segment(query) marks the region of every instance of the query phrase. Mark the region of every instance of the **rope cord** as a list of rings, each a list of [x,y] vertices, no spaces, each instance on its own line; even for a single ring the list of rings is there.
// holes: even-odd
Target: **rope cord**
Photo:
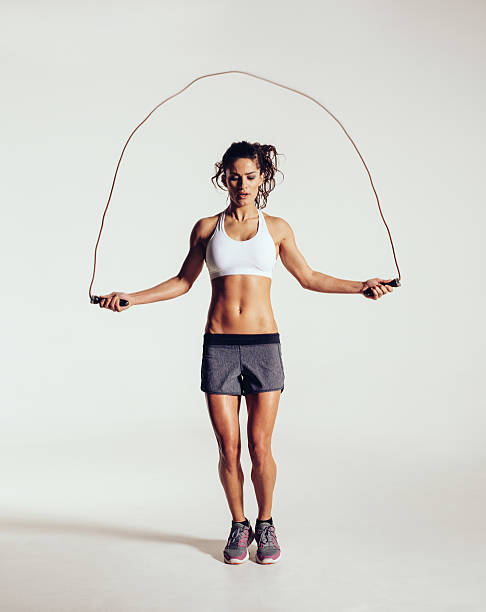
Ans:
[[[337,117],[316,99],[305,93],[296,89],[258,75],[253,74],[249,72],[238,70],[229,70],[220,72],[205,74],[194,79],[179,91],[165,99],[152,109],[150,113],[142,120],[132,132],[126,142],[122,150],[116,169],[108,199],[103,215],[100,229],[94,252],[94,261],[93,274],[89,290],[89,295],[91,302],[93,298],[91,291],[95,276],[97,256],[97,249],[100,240],[106,214],[112,195],[117,175],[123,155],[128,144],[135,133],[149,118],[160,106],[183,92],[196,82],[204,78],[226,74],[235,73],[248,75],[286,89],[301,95],[313,101],[327,112],[340,126],[352,144],[359,156],[367,172],[378,205],[379,211],[389,235],[393,254],[398,273],[398,281],[402,280],[390,231],[382,212],[378,196],[369,170],[356,144]]]

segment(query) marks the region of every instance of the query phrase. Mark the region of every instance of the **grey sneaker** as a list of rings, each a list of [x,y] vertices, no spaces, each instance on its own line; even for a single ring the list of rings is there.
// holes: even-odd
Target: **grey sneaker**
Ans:
[[[224,560],[225,563],[234,564],[241,564],[248,560],[249,557],[248,548],[255,536],[254,532],[251,526],[246,526],[240,523],[232,524],[230,534],[228,538],[227,544],[223,552]]]
[[[267,522],[262,522],[255,529],[255,538],[257,545],[256,561],[261,564],[272,564],[280,560],[281,554],[281,550],[278,544],[274,526]]]

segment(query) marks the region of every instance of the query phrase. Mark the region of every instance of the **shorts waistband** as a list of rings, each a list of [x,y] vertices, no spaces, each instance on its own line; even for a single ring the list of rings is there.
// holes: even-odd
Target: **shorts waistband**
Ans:
[[[208,332],[204,334],[203,346],[212,345],[248,345],[263,344],[280,343],[280,337],[279,333],[247,334],[213,334]]]

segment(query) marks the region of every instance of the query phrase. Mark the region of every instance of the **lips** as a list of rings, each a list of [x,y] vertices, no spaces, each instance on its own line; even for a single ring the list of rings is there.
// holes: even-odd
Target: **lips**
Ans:
[[[238,193],[239,196],[243,196],[250,195],[248,193]]]

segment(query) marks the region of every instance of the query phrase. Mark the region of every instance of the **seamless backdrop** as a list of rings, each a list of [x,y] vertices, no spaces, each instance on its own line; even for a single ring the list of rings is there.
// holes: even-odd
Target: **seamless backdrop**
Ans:
[[[283,610],[478,612],[484,609],[485,416],[484,391],[484,110],[485,4],[477,1],[253,2],[21,2],[1,2],[2,140],[2,358],[0,472],[0,606],[9,612],[38,611]],[[202,74],[234,69],[251,72],[309,93],[333,112],[353,137],[369,168],[395,244],[403,285],[380,300],[304,291],[278,259],[272,286],[272,302],[281,337],[286,380],[272,441],[277,470],[273,515],[283,553],[281,563],[265,570],[251,561],[238,569],[224,566],[221,556],[231,519],[217,472],[217,447],[199,384],[203,332],[210,298],[210,282],[206,266],[188,295],[115,314],[88,303],[96,238],[118,158],[129,134],[155,105]],[[293,226],[298,246],[313,269],[349,280],[397,276],[391,249],[366,171],[347,137],[327,113],[306,98],[248,76],[232,74],[203,79],[163,106],[136,132],[123,157],[100,243],[94,293],[143,290],[176,275],[186,255],[193,223],[226,207],[225,194],[210,183],[215,165],[231,142],[243,139],[276,145],[282,173],[264,211],[284,218]],[[246,440],[246,407],[243,399],[240,413],[247,517],[257,517]]]

